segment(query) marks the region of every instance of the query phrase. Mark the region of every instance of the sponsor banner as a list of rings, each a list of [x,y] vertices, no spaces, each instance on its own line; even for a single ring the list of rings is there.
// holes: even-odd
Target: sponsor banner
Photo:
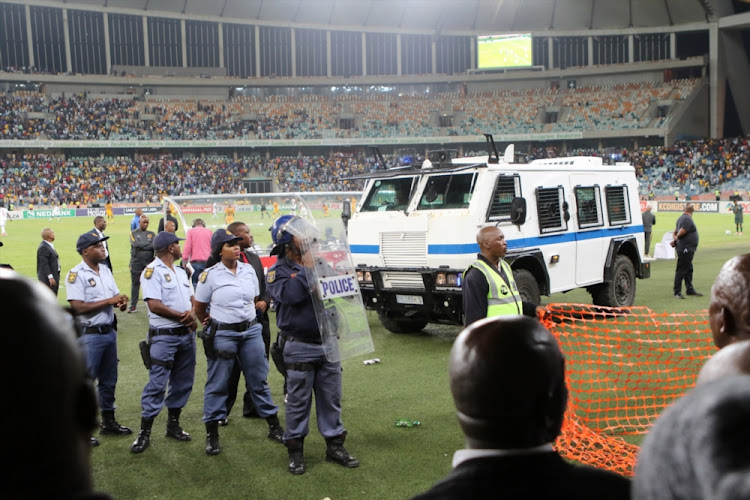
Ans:
[[[688,203],[692,204],[696,212],[719,212],[719,202],[703,202],[695,201],[697,202],[674,201],[658,201],[658,211],[671,212],[684,212],[685,208]]]
[[[106,210],[103,206],[98,208],[88,208],[76,209],[76,216],[88,216],[93,217],[102,216],[106,216]]]
[[[92,140],[88,141],[76,140],[0,140],[0,148],[37,148],[44,149],[53,148],[57,149],[70,148],[104,148],[108,149],[125,148],[145,149],[239,147],[245,148],[311,146],[349,146],[379,144],[410,144],[485,143],[485,137],[478,135],[465,135],[463,136],[402,137],[365,138],[336,138],[281,140],[185,140],[181,141],[159,140]],[[581,139],[583,135],[581,131],[569,132],[510,134],[500,134],[494,136],[496,142],[549,141],[556,140]]]
[[[12,211],[8,211],[8,217],[13,220],[20,220],[24,218],[24,211],[20,210],[16,210]]]
[[[269,268],[275,264],[277,260],[277,256],[273,255],[275,256],[260,256],[260,259],[264,269],[264,273],[267,274]]]
[[[184,214],[207,213],[212,213],[212,206],[181,206],[180,211]]]
[[[140,208],[144,214],[154,214],[159,213],[163,211],[163,207],[159,206],[141,206],[139,207],[125,207],[119,210],[123,210],[121,213],[125,215],[134,215],[136,209]],[[113,213],[118,214],[117,209],[115,208]]]
[[[75,209],[59,209],[59,212],[53,214],[53,209],[41,209],[37,210],[27,210],[23,211],[23,219],[36,219],[58,217],[62,218],[75,217],[77,214]]]
[[[733,213],[734,202],[721,202],[721,213]],[[750,211],[750,202],[738,202],[738,205],[742,206],[744,214]]]

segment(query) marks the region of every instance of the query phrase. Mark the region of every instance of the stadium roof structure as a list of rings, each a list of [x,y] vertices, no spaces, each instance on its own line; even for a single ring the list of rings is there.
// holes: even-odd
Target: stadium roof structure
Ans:
[[[32,0],[22,3],[51,5],[70,8],[78,6],[99,7],[103,9],[158,12],[279,24],[348,27],[367,29],[407,30],[412,33],[422,31],[438,34],[461,32],[483,33],[492,32],[598,30],[658,27],[710,22],[715,14],[716,6],[730,0],[383,0],[102,0]]]

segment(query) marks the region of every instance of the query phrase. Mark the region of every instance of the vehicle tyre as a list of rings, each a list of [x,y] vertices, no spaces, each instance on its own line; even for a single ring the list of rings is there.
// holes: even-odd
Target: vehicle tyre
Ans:
[[[636,290],[636,283],[635,270],[632,262],[626,255],[618,255],[615,259],[612,271],[612,281],[597,286],[592,292],[592,296],[594,304],[603,306],[614,307],[623,307],[632,306],[634,302]]]
[[[393,333],[401,334],[410,333],[417,333],[424,329],[428,322],[422,319],[398,319],[390,318],[381,313],[379,316],[380,321],[384,328]]]
[[[518,269],[513,271],[514,277],[519,293],[524,301],[539,305],[541,300],[541,296],[538,283],[532,273],[525,269]]]

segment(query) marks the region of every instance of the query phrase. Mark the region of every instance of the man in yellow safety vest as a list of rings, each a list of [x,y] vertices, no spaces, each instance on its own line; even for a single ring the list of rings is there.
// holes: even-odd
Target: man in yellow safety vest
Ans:
[[[480,251],[475,262],[464,272],[462,288],[463,292],[463,305],[465,326],[485,317],[509,315],[525,315],[533,317],[543,316],[545,309],[535,304],[523,301],[520,295],[510,266],[504,259],[507,252],[507,244],[503,231],[493,225],[481,229],[476,236]]]

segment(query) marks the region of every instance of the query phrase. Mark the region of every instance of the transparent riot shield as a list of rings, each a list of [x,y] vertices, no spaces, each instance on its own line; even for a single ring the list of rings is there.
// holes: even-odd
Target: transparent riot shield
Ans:
[[[290,220],[284,229],[295,236],[303,255],[303,262],[307,269],[317,321],[326,351],[326,359],[334,362],[375,351],[364,306],[347,240],[343,221],[338,217],[313,217],[310,210],[305,210],[306,217],[298,216]],[[306,206],[301,198],[297,201],[301,207]]]

